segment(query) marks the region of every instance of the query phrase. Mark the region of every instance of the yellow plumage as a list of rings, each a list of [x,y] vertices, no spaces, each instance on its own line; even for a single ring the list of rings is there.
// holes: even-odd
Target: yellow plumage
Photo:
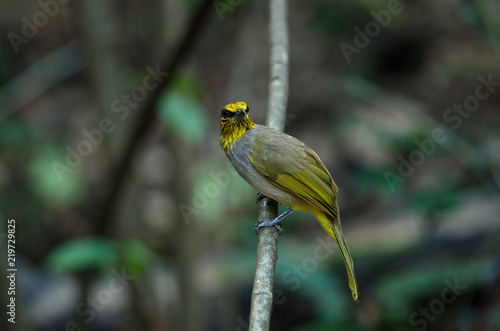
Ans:
[[[249,121],[242,120],[238,121],[231,121],[226,118],[221,118],[221,145],[224,150],[228,149],[232,149],[235,142],[240,139],[243,134],[245,134],[246,130],[254,128],[255,124],[248,117]],[[237,103],[230,104],[226,106],[227,111],[231,112],[235,112],[241,107],[248,108],[244,102],[235,102]]]

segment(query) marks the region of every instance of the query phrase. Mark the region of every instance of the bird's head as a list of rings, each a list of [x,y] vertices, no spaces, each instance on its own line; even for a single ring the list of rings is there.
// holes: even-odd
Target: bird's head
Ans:
[[[233,144],[245,134],[247,130],[254,128],[255,125],[249,115],[249,106],[244,102],[235,102],[227,105],[222,109],[220,123],[221,121],[221,139],[220,137],[222,148],[225,150],[232,148]]]

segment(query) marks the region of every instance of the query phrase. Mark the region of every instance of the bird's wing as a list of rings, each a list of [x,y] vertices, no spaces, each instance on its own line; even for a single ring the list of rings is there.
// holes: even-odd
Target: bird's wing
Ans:
[[[302,142],[284,133],[266,128],[257,135],[254,142],[253,148],[249,156],[250,161],[254,168],[276,186],[300,198],[309,203],[313,206],[335,217],[338,217],[338,208],[336,202],[336,194],[338,190],[329,173],[319,158],[312,149]]]

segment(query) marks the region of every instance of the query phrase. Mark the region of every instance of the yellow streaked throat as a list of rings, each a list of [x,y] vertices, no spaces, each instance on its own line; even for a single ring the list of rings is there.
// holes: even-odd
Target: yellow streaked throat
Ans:
[[[249,108],[245,102],[237,102],[226,105],[221,112],[221,135],[220,140],[222,148],[225,152],[233,148],[235,142],[241,138],[246,132],[246,131],[255,127],[255,125],[248,115],[249,111]]]

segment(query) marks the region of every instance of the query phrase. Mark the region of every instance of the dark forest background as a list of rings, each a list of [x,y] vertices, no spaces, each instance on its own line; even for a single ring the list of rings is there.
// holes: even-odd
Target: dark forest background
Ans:
[[[268,85],[268,5],[267,1],[215,0],[200,10],[203,1],[189,0],[76,0],[0,1],[0,259],[1,270],[7,270],[7,220],[15,219],[16,293],[16,325],[7,322],[8,278],[0,276],[1,330],[247,330],[257,239],[253,229],[257,218],[256,192],[233,171],[219,146],[219,111],[227,102],[247,101],[255,123],[265,123]],[[312,146],[337,182],[343,229],[354,260],[360,289],[360,304],[352,302],[344,265],[335,243],[322,230],[311,214],[297,212],[286,219],[279,246],[272,330],[500,330],[499,188],[500,180],[500,3],[486,0],[316,1],[289,1],[290,35],[290,92],[285,131]],[[186,33],[199,26],[198,38],[186,39]],[[198,19],[189,20],[199,10]]]

